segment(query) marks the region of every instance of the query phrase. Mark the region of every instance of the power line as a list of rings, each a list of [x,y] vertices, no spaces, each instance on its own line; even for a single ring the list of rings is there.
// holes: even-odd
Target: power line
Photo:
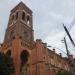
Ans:
[[[72,28],[75,24],[75,17],[69,26],[68,31],[70,32]],[[68,35],[65,33],[64,36],[65,37]]]
[[[65,54],[66,55],[68,54],[61,49],[56,47],[51,46],[47,46],[47,47],[51,47],[55,49],[59,50]]]
[[[75,24],[75,18],[74,18],[70,25],[68,29],[67,29],[65,25],[63,23],[63,26],[66,32],[64,38],[62,39],[66,38],[67,34],[73,46],[74,49],[75,45],[75,44],[70,35],[70,33],[69,33],[72,28]],[[67,48],[68,50],[68,47]]]

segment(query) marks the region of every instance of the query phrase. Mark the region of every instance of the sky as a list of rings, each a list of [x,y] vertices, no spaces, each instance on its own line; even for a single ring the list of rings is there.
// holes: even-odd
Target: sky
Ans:
[[[48,46],[52,46],[51,49],[56,47],[56,52],[58,53],[62,52],[65,55],[62,51],[59,51],[62,50],[65,52],[66,52],[64,43],[61,42],[61,39],[62,41],[65,35],[66,37],[70,53],[71,54],[73,54],[75,58],[75,49],[72,45],[65,32],[62,24],[64,23],[67,28],[69,29],[71,24],[75,21],[75,0],[1,0],[0,5],[0,42],[3,42],[4,37],[5,33],[8,23],[10,12],[11,9],[15,7],[13,6],[15,6],[21,1],[23,1],[33,12],[33,20],[34,34],[34,38],[37,39],[42,39],[42,41],[47,43]],[[75,24],[74,23],[72,29],[71,27],[70,33],[75,43],[75,36],[74,34],[75,30],[74,32],[75,28]]]

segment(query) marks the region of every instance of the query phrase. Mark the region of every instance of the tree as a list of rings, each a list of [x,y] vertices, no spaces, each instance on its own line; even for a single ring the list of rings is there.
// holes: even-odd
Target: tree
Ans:
[[[11,75],[9,74],[14,73],[14,69],[13,60],[11,57],[6,54],[0,52],[0,75]]]
[[[73,75],[72,72],[63,70],[59,70],[57,73],[57,75]]]

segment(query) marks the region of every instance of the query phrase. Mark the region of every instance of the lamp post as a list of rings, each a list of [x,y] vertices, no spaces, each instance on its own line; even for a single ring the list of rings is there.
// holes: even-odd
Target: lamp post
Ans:
[[[70,52],[69,52],[66,40],[65,36],[63,41],[62,39],[62,43],[66,44],[65,45],[68,58],[69,58]]]

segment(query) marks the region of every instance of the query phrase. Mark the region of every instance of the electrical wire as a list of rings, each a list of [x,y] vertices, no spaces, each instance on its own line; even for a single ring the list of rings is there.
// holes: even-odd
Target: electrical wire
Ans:
[[[47,47],[51,47],[55,49],[59,50],[65,54],[66,55],[68,54],[61,49],[56,47],[51,46],[47,46]]]

